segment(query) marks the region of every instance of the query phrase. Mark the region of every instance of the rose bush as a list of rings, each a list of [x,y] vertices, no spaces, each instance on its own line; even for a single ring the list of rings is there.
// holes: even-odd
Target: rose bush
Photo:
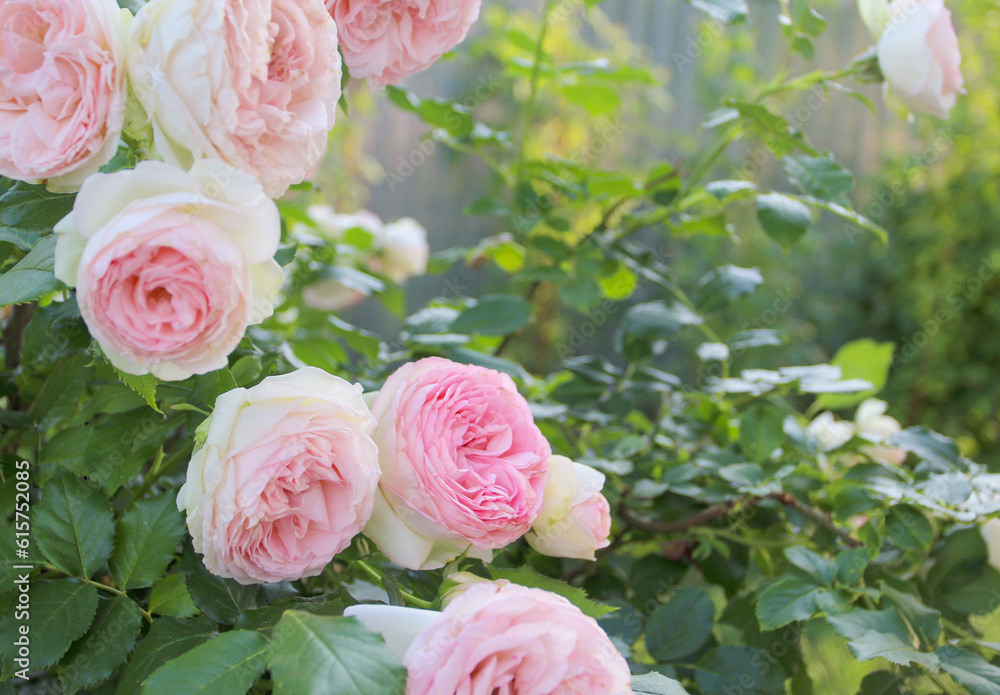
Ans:
[[[893,344],[856,339],[831,356],[802,323],[784,284],[818,237],[848,236],[851,256],[879,254],[888,232],[854,206],[867,196],[799,114],[869,100],[860,85],[884,77],[913,108],[944,114],[961,87],[949,13],[939,4],[860,4],[879,42],[841,68],[812,69],[814,55],[829,61],[825,19],[805,0],[783,2],[778,23],[739,0],[692,3],[709,16],[673,68],[695,61],[707,140],[641,128],[669,98],[664,71],[593,3],[545,2],[540,13],[491,4],[457,74],[490,75],[467,99],[424,96],[393,86],[461,42],[480,9],[477,1],[153,0],[138,9],[122,56],[106,28],[128,17],[92,2],[0,0],[0,112],[10,125],[0,152],[53,170],[10,169],[0,183],[0,480],[0,694],[26,682],[40,692],[172,695],[179,691],[298,695],[514,695],[750,695],[993,694],[1000,689],[998,639],[1000,477],[970,458],[976,452],[877,399],[896,363]],[[386,225],[372,212],[339,215],[333,210],[399,209],[381,198],[408,177],[362,153],[366,127],[391,107],[427,129],[419,182],[435,211],[451,200],[448,182],[467,179],[483,190],[461,203],[468,225],[442,209],[429,233],[410,217]],[[777,42],[786,56],[779,74],[719,70],[733,47],[771,56]],[[132,93],[121,138],[112,117],[127,64]],[[88,175],[77,195],[46,189],[51,174]],[[432,177],[461,156],[481,161],[455,178]],[[762,256],[781,258],[783,279],[754,267]],[[339,51],[357,81],[343,98]],[[668,137],[676,160],[652,155]],[[338,101],[348,121],[331,128]],[[820,364],[788,363],[804,353]]]

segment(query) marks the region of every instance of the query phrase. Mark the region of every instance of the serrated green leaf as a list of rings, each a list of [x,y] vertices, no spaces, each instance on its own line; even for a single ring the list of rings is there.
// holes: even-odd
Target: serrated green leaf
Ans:
[[[42,185],[34,185],[23,182],[17,182],[0,196],[0,225],[22,231],[49,233],[57,223],[71,211],[75,200],[75,195],[51,193]]]
[[[737,692],[746,695],[770,695],[783,692],[784,674],[780,668],[762,668],[771,656],[759,649],[740,646],[724,646],[715,649],[704,656],[696,665],[696,679],[703,695],[732,695]]]
[[[151,592],[149,603],[149,613],[178,618],[185,618],[194,616],[199,612],[193,601],[187,588],[184,575],[179,573],[166,576],[154,585]]]
[[[632,677],[632,693],[635,695],[689,695],[680,682],[665,676],[659,673],[654,672],[646,674]]]
[[[791,576],[785,576],[767,587],[759,594],[756,613],[763,630],[773,630],[792,622],[805,620],[811,617],[817,609],[816,596],[822,589],[813,584]]]
[[[448,330],[455,333],[497,336],[507,335],[527,326],[531,322],[532,306],[521,297],[510,295],[488,295],[479,300],[476,304],[465,310],[453,321]]]
[[[161,618],[154,621],[147,635],[139,642],[119,680],[116,695],[139,695],[143,685],[150,675],[162,665],[178,657],[215,636],[216,625],[205,617],[186,621],[181,621],[170,618]]]
[[[313,695],[402,695],[405,689],[405,671],[394,656],[390,653],[379,636],[367,630],[355,620],[349,618],[320,616],[291,609],[285,613],[274,630],[272,640],[274,647],[268,660],[276,695],[297,695],[304,692]]]
[[[215,695],[247,692],[265,669],[269,643],[265,636],[257,632],[237,630],[221,634],[167,662],[153,673],[143,684],[142,695]]]
[[[784,159],[784,165],[790,181],[805,193],[816,198],[836,202],[842,205],[849,205],[846,196],[853,187],[854,181],[851,173],[838,164],[831,154],[815,157],[799,153],[787,155]]]
[[[0,275],[0,306],[24,303],[38,299],[65,286],[54,275],[54,257],[56,241],[54,235],[42,239],[12,268]]]
[[[116,369],[117,374],[123,383],[142,397],[148,406],[158,412],[161,412],[156,403],[156,392],[159,379],[151,374],[139,375],[128,374]]]
[[[785,549],[784,553],[789,562],[807,574],[821,586],[827,586],[833,583],[837,573],[837,568],[835,564],[820,555],[801,546],[792,546]]]
[[[902,639],[896,634],[882,632],[874,630],[869,630],[859,637],[849,641],[848,645],[851,651],[859,661],[867,661],[880,657],[884,658],[896,665],[907,666],[911,663],[916,663],[935,672],[939,666],[939,659],[935,654],[917,651],[909,642]]]
[[[257,607],[257,596],[256,587],[241,585],[233,580],[214,576],[206,569],[200,556],[192,552],[184,554],[182,565],[185,571],[187,587],[194,603],[205,615],[222,624],[232,625],[241,613]]]
[[[1000,695],[1000,668],[989,663],[978,654],[953,645],[947,645],[938,649],[936,653],[940,660],[941,666],[956,682],[968,689],[970,695]]]
[[[183,517],[176,507],[176,492],[170,491],[153,498],[138,500],[125,514],[119,522],[115,536],[115,546],[109,562],[109,567],[117,585],[127,589],[147,587],[162,577],[174,556],[177,543],[182,539],[186,530]]]
[[[590,599],[584,590],[538,573],[530,567],[524,567],[516,569],[506,569],[491,567],[490,572],[492,580],[505,579],[518,585],[543,589],[557,594],[564,597],[576,606],[585,614],[596,619],[613,612],[618,609],[612,606],[602,605]]]
[[[125,662],[132,650],[141,629],[142,617],[137,605],[130,598],[118,596],[99,602],[94,622],[85,635],[72,645],[60,663],[58,671],[64,694],[69,695],[106,678]]]
[[[115,527],[112,513],[108,502],[101,491],[94,486],[65,472],[60,472],[50,479],[43,490],[42,497],[34,512],[33,532],[38,550],[54,565],[68,574],[89,578],[104,564],[110,554]]]
[[[30,613],[26,622],[19,611],[7,610],[0,620],[0,649],[3,653],[4,674],[13,674],[15,667],[12,651],[19,636],[19,627],[27,623],[30,642],[29,671],[45,668],[53,664],[63,656],[74,641],[83,635],[93,622],[98,602],[97,588],[73,578],[33,581],[30,586]]]

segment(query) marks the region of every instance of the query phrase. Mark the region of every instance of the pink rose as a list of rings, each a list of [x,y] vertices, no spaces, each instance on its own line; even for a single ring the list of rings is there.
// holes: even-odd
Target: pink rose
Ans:
[[[442,358],[428,358],[403,366],[390,376],[371,408],[379,424],[375,435],[382,474],[373,517],[364,532],[392,562],[411,569],[438,568],[463,552],[488,561],[494,549],[504,547],[526,533],[540,511],[548,474],[550,447],[533,420],[528,404],[507,375],[483,367],[462,365]]]
[[[340,30],[340,47],[351,77],[368,80],[378,86],[398,83],[406,77],[425,69],[464,39],[470,26],[478,19],[481,0],[326,0],[326,6]]]
[[[440,613],[400,607],[361,605],[350,607],[344,614],[359,620],[369,628],[384,635],[388,648],[401,655],[408,672],[406,695],[470,695],[474,694],[533,695],[632,695],[629,666],[594,619],[588,617],[563,597],[538,589],[499,583],[482,583],[471,586]]]
[[[964,82],[960,67],[961,55],[957,36],[952,23],[950,11],[945,8],[943,0],[896,0],[888,8],[888,23],[878,42],[877,51],[880,66],[887,83],[895,95],[910,108],[946,118],[956,103],[958,94],[964,93]]]
[[[611,516],[609,503],[601,492],[605,482],[605,476],[593,468],[574,462],[564,456],[552,456],[550,460],[550,478],[545,488],[542,509],[526,538],[529,545],[539,552],[548,556],[590,560],[595,560],[595,551],[610,545]]]
[[[248,327],[272,314],[274,297],[282,280],[281,269],[273,259],[281,236],[278,210],[256,181],[217,162],[205,160],[195,163],[189,173],[159,162],[141,162],[132,170],[91,176],[81,189],[72,212],[55,227],[59,235],[55,256],[55,275],[68,286],[76,286],[80,311],[89,329],[114,365],[131,375],[151,373],[164,380],[176,380],[226,367],[228,355],[235,349]]]
[[[232,390],[218,397],[213,414],[198,431],[205,437],[190,461],[186,482],[178,494],[178,507],[185,512],[195,550],[203,554],[205,566],[213,573],[246,584],[293,580],[319,574],[335,555],[349,545],[371,515],[379,474],[376,448],[371,436],[375,423],[363,399],[361,387],[312,367],[281,376],[269,377],[253,388]]]
[[[0,174],[15,179],[45,182],[52,190],[75,191],[84,179],[109,161],[117,151],[125,113],[125,80],[124,53],[120,35],[127,13],[112,0],[3,0],[0,4]]]
[[[166,161],[185,167],[198,158],[220,159],[258,178],[272,197],[281,196],[289,186],[301,182],[321,160],[340,96],[341,65],[337,47],[337,28],[318,0],[152,0],[138,13],[129,35],[129,70],[135,93],[151,119],[157,151]]]

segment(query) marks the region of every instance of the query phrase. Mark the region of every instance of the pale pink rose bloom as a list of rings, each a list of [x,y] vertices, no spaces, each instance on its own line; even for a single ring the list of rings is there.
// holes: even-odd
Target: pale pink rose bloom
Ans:
[[[125,56],[120,34],[129,15],[112,0],[3,0],[0,4],[0,174],[13,179],[45,182],[52,190],[75,191],[85,178],[112,159],[117,150],[125,113]]]
[[[528,404],[507,375],[483,367],[463,365],[441,358],[429,358],[402,366],[386,382],[371,408],[379,424],[375,434],[382,474],[373,517],[364,532],[392,562],[411,569],[436,569],[463,552],[482,559],[491,559],[493,549],[502,548],[525,534],[540,512],[548,473],[550,448],[532,418]]]
[[[424,70],[464,39],[470,27],[479,17],[481,0],[326,0],[326,6],[340,30],[340,46],[351,78],[364,79],[377,86],[396,84],[408,76]]]
[[[896,96],[910,108],[947,119],[956,102],[958,95],[964,93],[964,82],[960,67],[961,53],[958,40],[949,11],[942,0],[896,0],[889,7],[888,23],[878,42],[877,50],[880,67],[888,85]]]
[[[55,254],[55,275],[69,286],[76,286],[81,316],[113,365],[130,374],[152,374],[164,380],[178,380],[224,367],[248,327],[272,314],[274,298],[282,280],[281,269],[273,259],[281,236],[278,210],[256,181],[217,162],[202,160],[187,173],[161,162],[141,162],[132,170],[90,176],[81,189],[72,212],[54,228],[60,235]]]
[[[383,634],[390,649],[402,656],[408,672],[406,695],[632,695],[629,666],[597,623],[561,596],[544,590],[503,583],[472,584],[440,613],[397,607],[362,605],[349,608],[344,614],[357,619],[370,629]]]
[[[887,440],[894,435],[902,432],[902,427],[899,422],[886,414],[889,405],[884,401],[878,399],[870,398],[860,404],[855,414],[855,426],[858,435],[873,442],[873,446],[863,447],[859,450],[871,458],[880,460],[897,465],[901,465],[907,457],[907,452],[903,449],[886,444]]]
[[[408,279],[426,274],[430,257],[430,249],[425,228],[412,218],[405,218],[385,225],[377,239],[378,253],[371,263],[372,269],[383,274],[396,284],[402,284]]]
[[[550,460],[550,478],[545,488],[542,509],[531,530],[526,536],[526,540],[536,551],[549,556],[588,560],[595,560],[595,551],[610,545],[611,516],[609,503],[601,492],[605,482],[605,476],[593,468],[574,462],[563,456],[552,456]]]
[[[361,387],[312,367],[264,380],[254,388],[229,390],[218,398],[212,416],[200,430],[205,438],[191,458],[185,483],[178,495],[178,507],[185,512],[195,550],[203,554],[204,565],[213,573],[245,584],[277,582],[318,575],[336,554],[348,546],[370,517],[379,475],[376,446],[371,438],[375,422],[363,400]]]
[[[257,177],[271,197],[281,196],[290,185],[300,183],[322,158],[341,94],[341,63],[337,48],[337,28],[318,0],[152,0],[139,12],[129,34],[129,71],[134,91],[149,116],[158,153],[168,162],[185,167],[198,158],[217,158]]]

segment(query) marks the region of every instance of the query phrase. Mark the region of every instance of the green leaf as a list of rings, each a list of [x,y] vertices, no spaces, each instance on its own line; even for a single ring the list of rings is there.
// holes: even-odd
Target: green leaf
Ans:
[[[142,617],[137,605],[130,598],[117,596],[99,603],[94,621],[87,633],[70,648],[60,663],[58,671],[65,695],[71,695],[81,689],[94,684],[106,678],[125,662],[132,650],[141,629]]]
[[[849,206],[846,196],[853,187],[853,175],[835,161],[832,155],[827,154],[819,157],[812,157],[799,153],[787,155],[784,159],[785,170],[790,181],[805,193],[819,199],[836,202],[842,205]]]
[[[764,282],[759,268],[742,268],[731,264],[718,267],[710,271],[700,280],[697,298],[697,309],[702,312],[716,311],[728,305],[733,300],[752,294]]]
[[[838,615],[827,615],[827,621],[836,633],[849,640],[859,639],[871,631],[896,637],[903,642],[908,642],[910,638],[908,629],[897,611],[889,610],[869,610],[858,608],[854,608]]]
[[[381,637],[367,630],[356,619],[320,616],[290,609],[283,616],[272,634],[273,648],[268,661],[276,695],[298,695],[302,693],[313,695],[403,695],[405,688],[405,671],[394,656],[388,651]]]
[[[205,567],[201,557],[193,553],[186,553],[181,562],[185,571],[188,590],[195,605],[207,616],[220,623],[232,625],[240,614],[257,606],[255,586],[244,586],[231,579],[226,579],[212,575]]]
[[[884,583],[881,588],[883,597],[899,610],[925,645],[932,646],[936,643],[941,633],[941,616],[940,612],[925,605],[914,595],[899,591]]]
[[[821,586],[829,586],[834,582],[837,572],[837,568],[835,564],[818,554],[801,546],[791,546],[784,550],[785,557],[790,563],[804,572]]]
[[[159,383],[159,379],[151,374],[141,375],[136,375],[128,374],[116,369],[117,374],[123,383],[143,398],[147,405],[158,412],[161,412],[156,403],[156,390]]]
[[[703,589],[691,586],[683,586],[675,593],[667,603],[657,608],[650,618],[646,628],[646,645],[651,655],[661,662],[676,661],[698,650],[711,637],[715,613],[715,607],[708,593]]]
[[[842,551],[837,557],[835,562],[837,571],[837,580],[845,584],[853,585],[859,582],[863,575],[870,561],[867,548],[859,548]]]
[[[54,226],[72,210],[75,195],[51,193],[42,185],[34,185],[22,182],[18,182],[0,196],[0,226],[11,228],[22,231],[45,233],[51,232]]]
[[[106,562],[112,548],[112,539],[115,530],[113,516],[107,500],[98,488],[65,472],[58,472],[44,487],[41,501],[36,508],[33,527],[36,544],[41,553],[55,566],[69,574],[88,579]]]
[[[529,567],[523,567],[516,569],[506,569],[490,567],[491,579],[505,579],[518,585],[543,589],[557,594],[564,597],[581,610],[585,615],[597,619],[615,611],[616,607],[599,604],[590,599],[585,591],[560,581],[541,574]]]
[[[895,349],[893,343],[878,343],[869,339],[861,339],[841,346],[830,364],[840,367],[843,379],[860,379],[870,382],[874,387],[871,391],[848,394],[823,394],[817,400],[816,408],[829,409],[838,409],[850,407],[881,391],[887,380]]]
[[[679,682],[656,672],[652,672],[647,674],[632,677],[632,692],[636,695],[689,695],[688,693]]]
[[[899,635],[892,633],[886,633],[875,630],[869,630],[860,637],[849,641],[848,645],[851,651],[859,661],[866,661],[881,657],[896,665],[907,666],[912,662],[934,671],[939,667],[939,659],[935,654],[917,651],[908,641],[904,641]]]
[[[941,666],[955,681],[966,688],[971,695],[1000,695],[1000,668],[989,663],[978,654],[953,645],[948,645],[938,648],[936,653],[940,660]]]
[[[0,242],[12,243],[20,249],[24,251],[30,251],[38,242],[41,238],[41,234],[34,232],[27,232],[19,230],[0,227]]]
[[[98,602],[97,588],[73,578],[62,578],[32,582],[30,586],[30,615],[25,622],[20,611],[6,610],[0,621],[0,648],[4,655],[4,673],[14,673],[15,665],[12,651],[19,636],[19,627],[26,624],[29,630],[30,648],[30,670],[42,669],[52,665],[64,655],[74,641],[83,635],[93,622]],[[16,670],[20,670],[21,666],[17,665]]]
[[[939,469],[951,470],[960,462],[960,452],[954,440],[932,431],[922,426],[909,428],[891,437],[888,443],[914,454]]]
[[[622,325],[621,342],[622,350],[633,359],[641,359],[654,354],[661,354],[666,347],[667,341],[685,327],[703,323],[703,318],[682,304],[678,303],[668,305],[664,302],[647,302],[630,307],[625,314]]]
[[[690,4],[697,9],[705,13],[714,19],[727,24],[736,24],[745,22],[748,18],[749,10],[746,0],[689,0]]]
[[[521,297],[510,295],[486,295],[472,306],[461,313],[452,323],[448,330],[456,333],[501,336],[512,333],[531,324],[532,305]]]
[[[783,692],[784,675],[782,669],[768,666],[772,656],[759,649],[741,646],[724,646],[715,649],[704,656],[696,666],[696,679],[703,695],[770,695]]]
[[[120,521],[115,536],[115,547],[108,564],[117,586],[128,589],[147,587],[162,577],[174,556],[177,544],[183,537],[186,530],[183,517],[176,507],[176,491],[170,491],[153,498],[138,500],[125,514]]]
[[[29,302],[38,299],[51,292],[65,287],[54,275],[54,256],[56,241],[55,235],[42,239],[12,268],[0,275],[0,306]]]
[[[934,539],[934,531],[927,517],[918,509],[910,505],[898,504],[891,507],[886,517],[883,535],[893,542],[900,549],[918,552],[923,552],[929,549]]]
[[[783,429],[784,415],[776,406],[764,402],[750,407],[741,418],[739,428],[739,442],[744,454],[753,461],[759,463],[764,463],[783,442],[785,437]]]
[[[269,642],[262,633],[238,630],[221,634],[169,661],[159,668],[146,680],[142,690],[143,695],[223,695],[229,693],[246,693],[265,669]]]
[[[797,577],[785,576],[767,587],[759,595],[756,611],[762,630],[773,630],[792,622],[805,620],[811,617],[817,609],[816,596],[822,589]]]
[[[184,574],[176,573],[165,577],[153,586],[149,601],[149,613],[178,618],[185,618],[194,616],[199,612],[193,601],[187,588]]]
[[[787,253],[801,237],[805,234],[812,222],[812,216],[808,207],[800,202],[779,193],[771,193],[757,196],[756,201],[757,218],[764,231],[784,248]]]
[[[120,679],[115,695],[138,695],[148,677],[162,665],[178,657],[215,636],[215,624],[206,618],[198,618],[186,621],[181,621],[170,618],[162,618],[154,621],[147,635],[140,641]]]

